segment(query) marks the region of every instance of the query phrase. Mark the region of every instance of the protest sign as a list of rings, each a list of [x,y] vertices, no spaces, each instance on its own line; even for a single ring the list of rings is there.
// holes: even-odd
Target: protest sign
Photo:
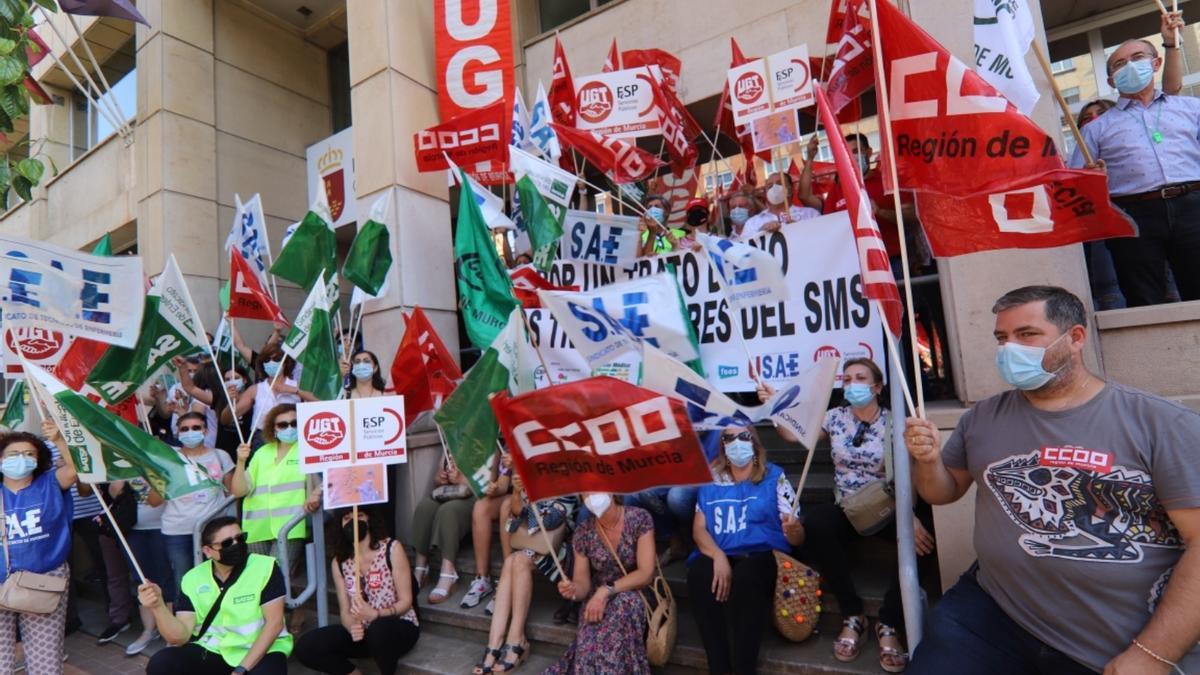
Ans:
[[[606,136],[630,138],[659,134],[660,125],[654,102],[653,82],[663,80],[659,66],[645,66],[575,78],[577,129],[597,132]]]
[[[387,464],[372,462],[356,464],[352,466],[328,469],[323,476],[323,507],[327,510],[380,503],[385,503],[389,500],[387,474]]]
[[[742,125],[769,114],[806,107],[813,104],[812,77],[806,45],[798,45],[763,58],[755,59],[728,69],[727,76],[734,125]]]
[[[362,399],[304,402],[297,407],[301,469],[303,473],[312,473],[362,462],[390,464],[406,462],[406,428],[402,395]]]
[[[607,377],[596,377],[512,397],[503,391],[490,402],[506,439],[517,472],[531,501],[588,491],[628,494],[659,486],[705,484],[713,478],[683,402]]]
[[[51,371],[63,357],[74,338],[61,332],[30,326],[4,328],[2,344],[5,378],[12,380],[24,380],[24,370],[21,363],[22,356],[26,361]]]
[[[640,237],[637,218],[633,217],[572,210],[568,210],[563,227],[564,233],[559,249],[561,257],[584,262],[601,263],[607,265],[623,265],[632,263],[637,259],[640,243]]]

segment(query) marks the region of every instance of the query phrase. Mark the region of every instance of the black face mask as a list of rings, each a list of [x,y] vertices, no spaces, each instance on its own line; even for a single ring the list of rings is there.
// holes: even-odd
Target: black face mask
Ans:
[[[237,568],[245,564],[248,559],[249,553],[248,544],[244,542],[230,544],[222,548],[219,552],[219,560],[222,564]]]
[[[354,534],[354,522],[352,521],[343,526],[343,530],[346,540],[351,541],[355,541]],[[358,541],[362,541],[367,537],[369,529],[366,522],[362,521],[359,521],[358,532]]]
[[[686,219],[687,224],[694,227],[705,225],[708,221],[709,212],[695,208],[694,210],[688,211]]]

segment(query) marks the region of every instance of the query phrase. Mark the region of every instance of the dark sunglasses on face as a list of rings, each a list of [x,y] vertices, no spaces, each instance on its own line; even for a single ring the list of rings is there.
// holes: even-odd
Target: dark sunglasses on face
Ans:
[[[244,544],[247,540],[247,535],[244,531],[236,535],[212,544],[210,546],[218,550],[226,548],[235,544]]]
[[[748,431],[743,431],[733,435],[722,434],[722,442],[727,443],[735,440],[746,441],[752,441],[752,434]]]
[[[276,429],[295,428],[297,427],[297,420],[292,420],[290,421],[277,421],[274,425]]]
[[[852,440],[853,447],[859,447],[864,443],[866,433],[870,427],[869,423],[860,421],[855,435]]]

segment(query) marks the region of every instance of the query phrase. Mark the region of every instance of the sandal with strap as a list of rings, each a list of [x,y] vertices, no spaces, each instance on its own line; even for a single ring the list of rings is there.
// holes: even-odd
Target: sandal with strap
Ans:
[[[428,598],[429,604],[439,604],[447,600],[452,593],[459,578],[459,574],[449,574],[443,573],[439,575],[439,579],[450,579],[450,584],[443,588],[440,584],[431,591]]]
[[[485,647],[483,655],[472,671],[473,675],[490,675],[493,671],[494,666],[499,662],[500,657],[504,655],[503,647],[497,648]],[[490,655],[492,662],[488,665],[487,660]]]
[[[850,662],[859,657],[867,626],[867,621],[865,616],[853,616],[843,620],[843,627],[855,633],[854,638],[838,637],[833,644],[833,654],[838,661],[845,662]],[[839,652],[837,647],[845,647],[845,652]]]
[[[886,638],[893,638],[899,643],[897,631],[891,626],[880,622],[876,624],[875,630],[877,639],[880,644],[879,666],[885,671],[891,673],[901,673],[905,671],[908,661],[908,654],[901,649],[885,646],[882,641]]]
[[[425,579],[429,571],[429,565],[417,565],[413,567],[413,572],[415,579],[417,589],[421,588],[424,584]]]
[[[524,664],[528,657],[530,650],[529,642],[525,642],[521,645],[506,644],[501,648],[505,651],[506,658],[498,663],[493,668],[493,672],[502,673],[512,672]],[[506,657],[510,653],[517,657],[516,661],[511,661]]]

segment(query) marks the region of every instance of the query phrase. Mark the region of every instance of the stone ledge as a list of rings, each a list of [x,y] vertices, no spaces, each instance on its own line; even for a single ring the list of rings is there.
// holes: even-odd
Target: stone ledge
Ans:
[[[1141,307],[1100,311],[1095,313],[1097,329],[1101,331],[1183,322],[1200,321],[1200,301],[1171,303]]]

